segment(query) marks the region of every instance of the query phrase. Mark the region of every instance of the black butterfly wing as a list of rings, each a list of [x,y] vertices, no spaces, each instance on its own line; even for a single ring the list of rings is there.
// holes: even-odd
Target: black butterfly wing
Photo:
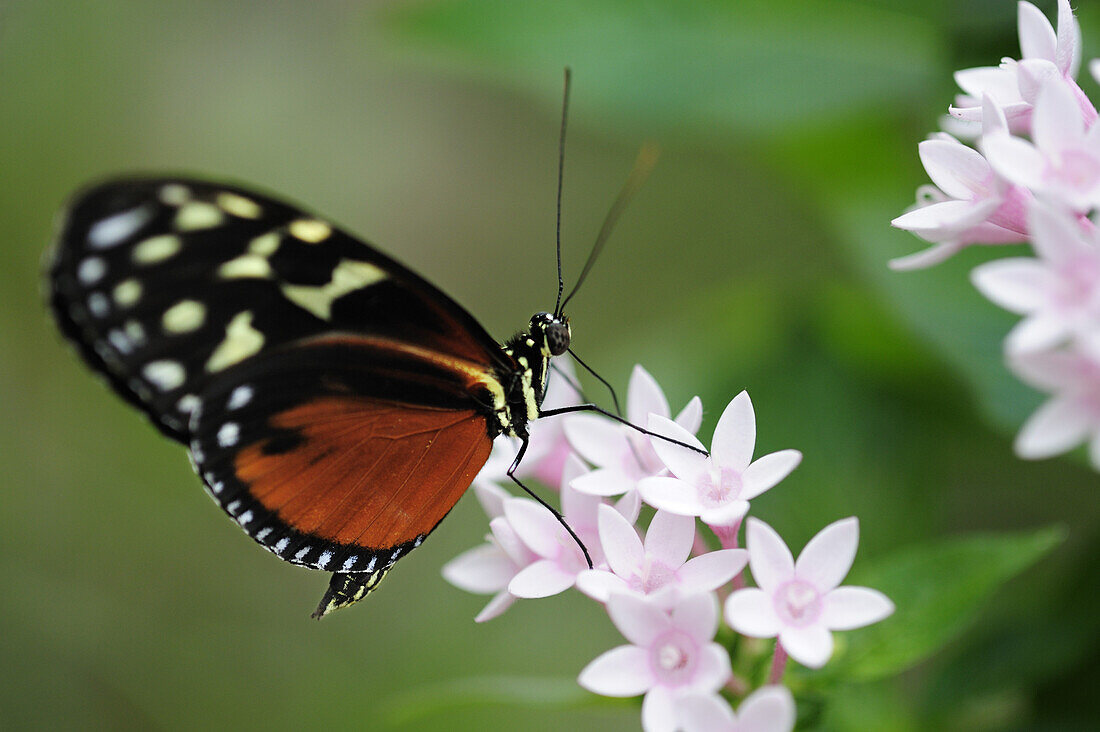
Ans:
[[[77,196],[66,215],[51,266],[51,303],[61,329],[122,396],[147,413],[164,433],[190,446],[193,461],[215,501],[256,541],[289,562],[338,573],[319,613],[354,601],[374,586],[397,558],[419,544],[456,502],[490,454],[493,412],[503,404],[501,374],[515,373],[516,364],[467,312],[416,274],[328,223],[284,202],[240,188],[179,179],[128,179],[99,185]]]
[[[123,179],[94,186],[78,195],[67,209],[50,266],[51,305],[62,331],[76,344],[89,364],[107,377],[117,393],[147,413],[165,434],[188,443],[188,420],[206,382],[220,372],[276,348],[328,332],[352,332],[392,338],[424,349],[476,363],[492,374],[516,368],[509,357],[463,308],[416,274],[354,237],[290,204],[236,187],[182,179]]]

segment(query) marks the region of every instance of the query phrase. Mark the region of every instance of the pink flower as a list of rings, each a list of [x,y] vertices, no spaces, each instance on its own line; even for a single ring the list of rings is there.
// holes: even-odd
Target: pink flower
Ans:
[[[965,93],[958,96],[949,113],[958,119],[973,123],[984,121],[984,113],[981,101],[986,95],[1004,110],[1011,130],[1016,133],[1026,133],[1030,128],[1032,108],[1042,82],[1049,78],[1059,78],[1072,85],[1082,113],[1090,116],[1089,125],[1096,117],[1096,112],[1074,81],[1080,65],[1081,46],[1080,29],[1067,0],[1058,0],[1058,28],[1057,33],[1043,14],[1031,3],[1019,2],[1018,27],[1022,60],[1004,59],[999,67],[980,67],[955,72],[955,80]]]
[[[680,721],[684,732],[791,732],[795,726],[796,714],[794,701],[789,690],[784,686],[773,685],[761,687],[742,701],[736,715],[726,700],[718,695],[686,697],[678,701],[677,706]]]
[[[1031,142],[1004,134],[981,139],[981,147],[993,169],[1010,182],[1028,188],[1037,196],[1048,196],[1063,202],[1077,213],[1084,213],[1100,204],[1100,127],[1083,118],[1072,88],[1063,80],[1051,79],[1043,85],[1034,106]]]
[[[861,587],[838,587],[852,565],[858,543],[858,519],[851,517],[828,525],[808,543],[796,563],[784,542],[770,526],[754,518],[748,520],[747,539],[752,575],[758,587],[738,590],[728,598],[725,609],[727,623],[740,633],[754,637],[777,637],[789,656],[807,667],[820,668],[830,657],[834,648],[831,631],[857,628],[882,620],[893,612],[894,604],[879,591]]]
[[[1024,382],[1054,395],[1026,420],[1015,442],[1015,453],[1025,459],[1042,459],[1065,452],[1082,443],[1087,441],[1090,463],[1100,471],[1100,360],[1077,350],[1067,350],[1022,354],[1009,358],[1008,365]]]
[[[657,511],[649,525],[644,544],[629,521],[607,505],[600,507],[599,520],[600,541],[610,570],[586,570],[578,577],[577,588],[599,602],[607,602],[612,593],[632,593],[640,597],[648,597],[666,610],[671,609],[678,597],[713,591],[732,580],[748,562],[748,552],[739,549],[719,550],[688,559],[695,537],[695,520],[690,517]]]
[[[503,515],[503,503],[511,497],[498,487],[490,485],[475,486],[474,489],[491,520],[487,543],[463,553],[443,566],[442,573],[447,581],[463,590],[478,594],[494,594],[493,598],[475,618],[475,622],[484,622],[498,616],[510,607],[516,598],[507,588],[515,575],[535,560],[537,556],[523,544]]]
[[[573,482],[573,487],[582,492],[602,496],[618,495],[634,491],[640,478],[665,473],[665,466],[654,452],[645,435],[608,419],[591,415],[582,415],[568,418],[565,424],[566,438],[579,455],[598,468]],[[649,373],[640,366],[635,366],[628,388],[626,420],[636,425],[645,425],[651,413],[667,418],[670,414],[669,404],[660,387]],[[693,435],[700,427],[702,415],[701,401],[695,396],[676,417],[676,423]]]
[[[743,390],[727,406],[716,426],[710,457],[658,438],[651,438],[651,443],[674,477],[652,477],[640,481],[639,490],[643,500],[656,508],[687,516],[698,516],[711,527],[735,527],[748,511],[748,501],[779,483],[801,462],[801,453],[796,450],[782,450],[752,461],[756,436],[755,415],[749,395]],[[701,448],[702,444],[692,435],[678,425],[658,416],[651,416],[649,426],[652,431]]]
[[[650,603],[631,595],[614,594],[608,600],[607,609],[614,624],[631,644],[618,647],[599,656],[584,668],[578,678],[578,683],[586,689],[605,696],[628,697],[645,693],[642,710],[642,725],[647,732],[672,731],[677,727],[676,699],[686,696],[715,694],[732,674],[727,652],[719,644],[711,642],[718,627],[718,610],[714,597],[708,594],[689,596],[677,602],[670,614]]]
[[[926,170],[935,185],[919,188],[917,206],[890,222],[893,226],[907,230],[937,245],[915,254],[892,260],[890,266],[897,270],[926,268],[945,260],[971,243],[996,244],[1023,241],[1027,235],[1025,213],[1030,194],[1026,189],[1011,185],[995,172],[980,153],[946,134],[941,133],[919,144],[919,153]],[[983,131],[986,137],[1007,136],[1007,125],[999,108],[987,97],[984,102],[986,110],[983,120]]]
[[[1052,348],[1073,335],[1086,334],[1100,329],[1100,238],[1093,224],[1043,202],[1036,201],[1031,205],[1030,224],[1034,248],[1039,258],[1007,258],[988,262],[973,269],[971,278],[978,290],[995,303],[1009,310],[1026,316],[1011,332],[1006,340],[1006,349],[1010,354]]]

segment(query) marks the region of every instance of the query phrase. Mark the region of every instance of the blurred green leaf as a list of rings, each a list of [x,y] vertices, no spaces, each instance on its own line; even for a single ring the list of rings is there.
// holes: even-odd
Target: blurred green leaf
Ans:
[[[457,60],[525,86],[541,78],[544,92],[556,92],[556,74],[550,85],[546,70],[572,65],[584,87],[577,100],[595,100],[618,118],[683,125],[686,121],[711,132],[714,125],[758,133],[821,125],[822,118],[847,113],[855,106],[871,110],[910,102],[913,90],[925,87],[942,73],[936,35],[915,17],[850,2],[807,0],[684,3],[672,0],[563,0],[553,3],[517,3],[511,0],[474,0],[401,7],[385,18],[396,40],[421,48],[421,57],[453,68]]]
[[[554,709],[573,708],[608,703],[606,698],[594,696],[579,686],[575,679],[504,676],[479,676],[467,678],[456,678],[433,684],[421,686],[395,698],[388,702],[382,715],[391,725],[402,725],[424,718],[476,706],[505,706]]]
[[[898,673],[927,658],[961,633],[976,617],[984,604],[998,588],[1038,560],[1064,540],[1064,530],[1053,527],[1019,534],[993,534],[934,541],[902,550],[877,562],[872,568],[853,577],[851,584],[870,586],[883,592],[897,605],[895,615],[880,623],[844,636],[847,647],[831,672],[847,679],[875,679]]]

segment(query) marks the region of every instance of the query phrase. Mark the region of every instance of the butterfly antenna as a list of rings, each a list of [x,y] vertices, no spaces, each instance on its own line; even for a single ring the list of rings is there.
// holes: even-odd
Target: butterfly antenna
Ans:
[[[571,81],[571,69],[567,66],[564,70],[563,99],[559,141],[559,152],[557,190],[556,225],[556,245],[558,284],[557,300],[554,311],[555,315],[560,315],[564,288],[564,283],[562,273],[561,238],[562,199],[565,146],[568,106]]]
[[[604,221],[591,252],[573,289],[557,309],[556,313],[560,314],[564,307],[575,294],[583,283],[626,206],[644,183],[653,169],[659,155],[659,148],[654,142],[647,142],[642,147],[635,161],[634,166],[623,187],[611,207]]]

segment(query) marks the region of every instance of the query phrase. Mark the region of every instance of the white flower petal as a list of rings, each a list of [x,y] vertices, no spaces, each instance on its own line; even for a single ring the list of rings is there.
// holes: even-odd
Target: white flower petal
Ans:
[[[1094,428],[1090,415],[1078,401],[1068,397],[1057,397],[1047,401],[1026,420],[1015,440],[1014,447],[1017,455],[1025,459],[1041,459],[1062,453],[1080,444]]]
[[[1048,305],[1057,282],[1050,269],[1039,260],[1032,258],[1015,257],[992,260],[974,268],[971,273],[971,281],[983,295],[996,304],[1014,313],[1029,313]]]
[[[1100,380],[1100,366],[1090,366],[1090,361],[1087,356],[1069,351],[1055,351],[1023,354],[1011,354],[1006,364],[1022,381],[1043,391],[1055,392],[1067,390],[1087,389],[1089,385]]]
[[[654,686],[647,692],[643,701],[641,719],[643,732],[676,732],[677,720],[673,693],[667,687],[659,686]]]
[[[612,571],[624,579],[628,579],[633,575],[639,573],[646,556],[642,542],[633,526],[611,506],[605,504],[599,507],[598,514],[599,537],[607,561]]]
[[[1032,139],[1038,148],[1048,154],[1070,149],[1080,143],[1084,139],[1085,128],[1079,105],[1069,85],[1060,78],[1043,84],[1034,107],[1032,119]]]
[[[614,625],[630,642],[638,646],[648,647],[663,633],[672,628],[672,621],[661,608],[643,599],[630,594],[612,594],[607,601],[607,611]]]
[[[760,688],[744,699],[737,711],[738,723],[737,732],[792,732],[796,722],[796,707],[791,693],[785,686],[769,685]]]
[[[722,505],[714,508],[705,508],[699,514],[699,518],[709,527],[713,529],[722,528],[731,528],[740,524],[749,509],[749,502],[742,499],[733,499]]]
[[[834,645],[831,633],[821,625],[812,625],[800,628],[785,627],[779,634],[779,640],[791,658],[805,666],[815,669],[821,667],[828,661],[832,654]]]
[[[576,415],[563,418],[563,429],[568,442],[579,455],[590,463],[602,467],[618,467],[622,456],[631,449],[619,425],[607,419],[593,415]]]
[[[718,466],[743,471],[750,463],[755,446],[756,428],[754,409],[747,391],[741,391],[727,406],[717,423],[712,442],[712,458]]]
[[[581,672],[578,678],[578,684],[589,691],[606,696],[619,697],[628,697],[642,694],[653,685],[654,679],[650,667],[647,650],[634,646],[620,646],[604,653],[588,664]]]
[[[1034,58],[1036,59],[1023,59],[1015,65],[1015,74],[1020,97],[1028,104],[1034,105],[1043,87],[1047,84],[1053,82],[1064,82],[1063,76],[1052,60]],[[1018,134],[1030,134],[1030,123],[1024,130],[1013,130]]]
[[[1028,226],[1036,252],[1042,257],[1053,262],[1073,263],[1078,257],[1084,256],[1093,258],[1097,257],[1097,247],[1085,234],[1075,216],[1040,200],[1034,200],[1028,210]]]
[[[699,397],[695,395],[676,416],[674,421],[689,432],[693,434],[697,433],[701,425],[703,410],[702,404]]]
[[[646,533],[644,546],[646,556],[659,561],[671,567],[680,567],[687,559],[693,546],[695,535],[695,521],[691,517],[658,510],[651,521]]]
[[[1054,30],[1049,21],[1041,11],[1029,2],[1018,2],[1018,31],[1022,58],[1041,58],[1054,61],[1058,39]]]
[[[951,200],[935,203],[912,210],[892,220],[891,224],[895,227],[909,231],[929,241],[942,241],[961,237],[962,233],[984,222],[998,207],[1000,199],[984,198],[976,201],[966,200]]]
[[[882,593],[870,588],[850,586],[837,588],[826,594],[823,600],[822,617],[821,621],[829,630],[850,630],[878,622],[892,614],[895,609],[893,602]]]
[[[719,625],[719,610],[716,598],[710,593],[698,593],[682,597],[671,612],[671,621],[674,626],[688,634],[700,643],[706,643],[713,639]]]
[[[574,479],[569,485],[576,491],[596,496],[612,496],[626,493],[633,490],[636,486],[636,481],[620,470],[609,468],[600,468]]]
[[[667,418],[672,414],[666,397],[654,378],[641,365],[635,365],[628,385],[627,406],[627,419],[634,424],[645,424],[651,413]]]
[[[744,569],[748,561],[748,551],[741,549],[725,549],[706,553],[688,560],[677,572],[684,593],[699,592],[710,592],[729,582]]]
[[[685,732],[740,732],[741,728],[736,726],[737,721],[731,708],[724,698],[715,694],[710,695],[690,695],[677,700],[676,705],[679,722]]]
[[[790,474],[801,463],[802,455],[798,450],[788,449],[763,456],[752,463],[745,469],[742,475],[742,489],[740,497],[745,500],[750,500],[776,485]]]
[[[478,500],[487,516],[492,519],[503,515],[503,501],[513,496],[505,490],[494,484],[489,482],[476,482],[472,487]]]
[[[1053,59],[1062,73],[1069,78],[1076,78],[1079,69],[1081,58],[1081,33],[1079,24],[1073,14],[1068,0],[1058,0],[1057,31],[1057,39],[1056,52]]]
[[[506,587],[515,572],[515,567],[501,548],[494,544],[486,544],[466,551],[444,565],[442,569],[443,577],[453,585],[468,592],[483,594],[495,593]]]
[[[748,518],[746,533],[746,543],[750,556],[750,566],[753,577],[758,587],[768,590],[792,578],[795,570],[794,561],[790,551],[780,536],[767,524],[757,518]]]
[[[674,476],[695,483],[707,468],[708,456],[661,438],[655,436],[648,439],[657,455]],[[695,436],[673,421],[653,414],[646,424],[649,431],[670,439],[705,450],[702,444]]]
[[[1034,190],[1043,188],[1045,181],[1044,174],[1046,165],[1043,155],[1033,144],[1016,137],[995,136],[982,139],[982,148],[991,166],[1001,175],[1010,181],[1025,188]]]
[[[504,502],[505,517],[521,541],[541,557],[557,557],[560,547],[559,538],[564,529],[554,516],[544,507],[532,500],[521,498],[511,498]]]
[[[717,643],[708,643],[700,649],[694,677],[678,691],[682,693],[713,693],[719,690],[729,679],[732,674],[730,658],[727,650]]]
[[[771,595],[757,588],[748,588],[734,591],[726,601],[724,616],[727,624],[736,631],[747,636],[761,638],[774,637],[779,633],[783,626],[774,608]]]
[[[819,592],[824,593],[837,587],[850,570],[856,554],[859,538],[859,525],[857,517],[849,517],[835,522],[825,527],[808,542],[795,564],[795,575],[813,584]]]
[[[517,598],[506,590],[502,590],[475,616],[474,621],[478,623],[486,622],[497,617],[507,610],[515,601]]]
[[[584,570],[577,576],[576,586],[582,593],[599,602],[607,602],[612,592],[629,592],[629,586],[624,579],[608,571],[598,570]]]
[[[1089,70],[1094,79],[1100,84],[1100,59],[1094,59],[1089,62]]]
[[[963,248],[964,244],[960,241],[946,241],[916,253],[890,260],[888,264],[890,268],[896,271],[908,271],[926,268],[945,261]]]
[[[980,100],[984,95],[988,95],[1003,107],[1020,99],[1017,82],[1016,74],[1002,67],[976,67],[955,71],[953,75],[956,84],[975,100]],[[980,106],[976,111],[981,112]]]
[[[524,598],[538,598],[547,597],[558,594],[572,587],[575,581],[575,575],[566,572],[555,562],[548,560],[539,560],[522,570],[514,576],[508,586],[508,591],[517,597]]]
[[[922,141],[918,147],[920,158],[931,181],[952,199],[969,200],[975,198],[976,194],[984,196],[984,192],[988,182],[992,177],[992,172],[988,163],[978,151],[954,140],[933,139]]]
[[[650,477],[638,482],[638,492],[643,500],[649,505],[659,509],[686,516],[697,516],[703,509],[697,498],[695,487],[688,483],[677,478],[661,477]]]
[[[615,509],[632,524],[636,523],[640,513],[641,501],[641,496],[637,490],[629,490],[614,505]]]
[[[1072,332],[1072,324],[1064,315],[1057,313],[1036,313],[1022,320],[1010,331],[1005,340],[1005,351],[1011,355],[1047,350],[1056,346],[1066,339]]]

